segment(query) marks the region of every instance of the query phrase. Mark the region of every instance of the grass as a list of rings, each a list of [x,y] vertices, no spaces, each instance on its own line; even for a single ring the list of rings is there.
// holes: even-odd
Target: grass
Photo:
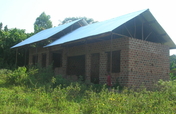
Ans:
[[[147,113],[152,114],[159,114],[164,113],[172,114],[176,113],[176,81],[167,81],[169,82],[160,81],[156,86],[154,91],[148,91],[144,88],[137,91],[131,89],[125,88],[119,93],[117,89],[110,92],[108,90],[105,86],[101,85],[100,84],[98,89],[93,85],[86,85],[79,82],[75,82],[71,83],[65,80],[60,77],[52,77],[53,74],[48,73],[48,75],[51,75],[51,79],[45,77],[44,74],[46,73],[41,74],[39,70],[34,69],[30,70],[26,70],[25,68],[20,68],[15,71],[5,70],[6,69],[0,70],[0,114],[137,114],[135,113],[143,114]],[[40,76],[42,78],[45,80],[39,80],[42,82],[37,82]]]

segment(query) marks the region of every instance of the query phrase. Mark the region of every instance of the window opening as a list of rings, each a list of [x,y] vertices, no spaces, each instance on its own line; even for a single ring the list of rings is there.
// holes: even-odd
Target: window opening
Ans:
[[[112,73],[116,73],[120,72],[120,51],[112,51]],[[107,71],[110,72],[110,65],[111,61],[110,63],[111,57],[111,52],[108,52],[107,55]]]
[[[38,62],[38,55],[33,55],[32,60],[33,65],[36,65]]]
[[[85,76],[84,78],[85,74],[85,55],[80,55],[78,56],[72,56],[67,58],[67,74],[70,75],[74,75],[78,76],[79,79],[80,77],[81,76],[83,77],[81,77],[83,81],[85,80]]]
[[[46,53],[43,53],[42,56],[42,67],[46,67]]]
[[[53,59],[52,58],[53,62],[53,66],[54,68],[59,67],[63,66],[62,65],[62,54],[60,53],[53,53],[52,57]]]

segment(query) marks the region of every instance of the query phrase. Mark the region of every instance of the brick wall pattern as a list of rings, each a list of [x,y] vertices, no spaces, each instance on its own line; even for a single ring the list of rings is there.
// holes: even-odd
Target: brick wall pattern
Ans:
[[[86,77],[85,75],[86,82],[90,82],[91,58],[91,54],[96,53],[100,53],[99,80],[100,84],[106,84],[106,74],[105,76],[107,69],[107,53],[105,52],[120,50],[120,59],[121,57],[120,64],[120,72],[118,73],[112,73],[112,82],[114,85],[117,81],[120,85],[130,87],[134,86],[138,87],[142,85],[145,85],[146,87],[150,87],[160,79],[165,80],[169,80],[169,47],[161,44],[146,41],[138,39],[126,37],[122,37],[124,38],[113,38],[112,45],[110,40],[106,40],[94,43],[88,44],[78,45],[80,46],[66,47],[56,46],[48,48],[40,48],[30,49],[29,59],[29,63],[32,63],[32,56],[37,53],[38,55],[38,62],[41,63],[41,57],[42,53],[46,53],[47,55],[47,65],[48,65],[52,62],[51,57],[52,59],[52,52],[59,50],[62,50],[62,67],[57,69],[55,72],[63,73],[61,74],[65,77],[67,77],[66,73],[67,63],[67,57],[70,56],[85,55],[86,59],[86,67],[85,65],[86,71]],[[61,71],[56,71],[58,70],[63,70]]]

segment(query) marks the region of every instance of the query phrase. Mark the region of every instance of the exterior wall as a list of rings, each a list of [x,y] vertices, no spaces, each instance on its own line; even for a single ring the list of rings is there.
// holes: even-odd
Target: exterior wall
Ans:
[[[120,85],[129,87],[134,86],[139,86],[143,84],[148,87],[149,87],[154,83],[160,79],[167,80],[169,80],[169,47],[163,45],[132,38],[116,38],[118,39],[113,39],[112,46],[113,47],[110,46],[111,42],[110,40],[103,41],[89,44],[85,44],[77,46],[71,47],[61,47],[57,46],[49,48],[42,48],[37,50],[37,52],[39,56],[38,60],[40,64],[41,58],[42,57],[40,57],[42,53],[46,53],[47,55],[47,64],[48,66],[51,62],[51,55],[53,51],[62,50],[62,67],[56,70],[55,72],[62,72],[61,74],[65,77],[72,77],[66,75],[67,61],[67,57],[71,56],[84,55],[85,55],[86,59],[85,58],[86,77],[85,75],[86,82],[90,82],[91,64],[91,54],[95,53],[99,53],[100,55],[99,79],[100,84],[106,84],[106,75],[105,75],[107,71],[107,52],[113,51],[120,50],[121,50],[120,55],[120,72],[118,73],[112,73],[112,81],[114,85],[117,81]],[[36,52],[35,48],[30,51],[29,63],[32,63],[32,57]],[[62,71],[57,71],[57,70],[61,70]]]
[[[165,80],[169,80],[169,71],[170,73],[169,66],[169,47],[164,45],[141,40],[132,38],[130,38],[129,41],[129,73],[128,82],[127,84],[130,88],[130,86],[134,86],[138,87],[142,85],[143,85],[146,87],[151,88],[153,84],[157,82],[160,79]]]
[[[91,54],[95,53],[99,53],[100,55],[100,60],[99,77],[99,82],[102,84],[106,84],[106,75],[105,75],[107,71],[107,53],[105,52],[109,52],[111,49],[111,45],[110,47],[111,42],[109,41],[104,41],[100,42],[96,42],[96,43],[82,45],[69,48],[64,49],[63,52],[63,62],[64,76],[66,73],[66,67],[67,59],[65,59],[69,56],[86,55],[86,78],[85,76],[86,82],[90,82],[91,64]],[[118,39],[114,39],[112,45],[112,51],[119,50],[121,50],[121,56],[125,56],[125,58],[123,57],[121,57],[121,72],[119,73],[112,73],[112,79],[114,84],[116,83],[116,79],[118,78],[121,79],[120,81],[123,86],[125,84],[127,80],[125,80],[124,81],[125,77],[127,79],[127,75],[128,76],[126,72],[127,68],[127,63],[126,65],[124,61],[127,61],[128,57],[128,38],[120,38]],[[122,77],[120,78],[118,77]]]
[[[110,43],[111,45],[111,41],[104,41],[88,44],[84,44],[79,46],[69,47],[62,47],[62,48],[57,46],[49,48],[50,49],[44,48],[38,48],[36,52],[36,49],[30,49],[29,53],[30,51],[29,63],[32,64],[32,56],[36,54],[37,51],[38,57],[38,62],[41,63],[41,55],[42,53],[46,53],[47,55],[47,65],[51,64],[51,53],[58,50],[62,50],[62,67],[58,69],[61,70],[62,70],[62,75],[66,77],[70,77],[67,75],[66,76],[67,61],[67,57],[70,56],[85,55],[86,59],[86,77],[85,75],[86,82],[90,82],[91,62],[91,54],[95,53],[99,53],[100,55],[100,59],[99,78],[99,82],[102,84],[106,84],[106,75],[105,75],[107,71],[107,52],[110,52],[112,47],[112,50],[112,51],[121,50],[121,65],[120,72],[118,73],[112,73],[112,79],[114,84],[116,83],[116,79],[118,79],[121,85],[125,85],[126,84],[128,80],[127,81],[128,72],[127,74],[128,64],[128,38],[120,38],[116,39],[113,39],[112,46],[111,48]],[[61,72],[59,71],[54,71],[57,72]],[[57,68],[56,70],[58,70]]]
[[[45,60],[47,60],[46,63],[48,66],[50,63],[50,59],[48,58],[52,58],[49,56],[51,56],[50,51],[50,49],[46,48],[33,48],[29,49],[29,65],[32,65],[33,61],[32,63],[32,59],[33,55],[36,55],[37,53],[38,57],[38,63],[41,64],[42,60],[42,54],[45,53],[46,53],[47,58],[46,56],[47,59]]]

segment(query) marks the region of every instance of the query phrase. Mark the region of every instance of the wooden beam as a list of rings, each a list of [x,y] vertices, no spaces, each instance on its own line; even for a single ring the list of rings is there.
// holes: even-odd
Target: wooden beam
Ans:
[[[130,32],[126,26],[124,25],[125,28],[131,37],[133,38],[132,34]]]
[[[110,42],[110,76],[112,76],[112,54],[113,46],[112,42],[113,38],[113,33],[111,33],[110,39],[111,37]]]
[[[152,33],[151,31],[145,39],[146,41],[148,38]]]
[[[37,44],[36,45],[36,55],[35,60],[36,58],[35,62],[37,62],[37,63],[34,64],[37,64],[38,63],[38,51]]]
[[[73,29],[73,25],[71,25],[71,31],[70,31],[71,33]]]
[[[18,60],[17,62],[18,58],[18,48],[16,48],[16,56],[15,65],[17,68],[17,64]]]
[[[85,66],[89,65],[88,64],[87,59],[88,54],[88,50],[87,39],[85,39]],[[87,75],[87,70],[85,70],[85,81],[87,81],[87,76],[86,73]],[[84,68],[87,69],[87,67]]]
[[[78,24],[82,27],[82,26],[78,20]]]
[[[25,47],[24,52],[25,55],[23,56],[25,56],[24,61],[24,66],[26,66],[26,52],[27,54],[26,49]]]
[[[142,40],[144,40],[144,36],[143,29],[143,21],[142,23]]]
[[[134,39],[136,36],[136,19],[134,19]]]
[[[129,37],[121,34],[120,34],[112,32],[112,34],[113,34],[124,37]]]

